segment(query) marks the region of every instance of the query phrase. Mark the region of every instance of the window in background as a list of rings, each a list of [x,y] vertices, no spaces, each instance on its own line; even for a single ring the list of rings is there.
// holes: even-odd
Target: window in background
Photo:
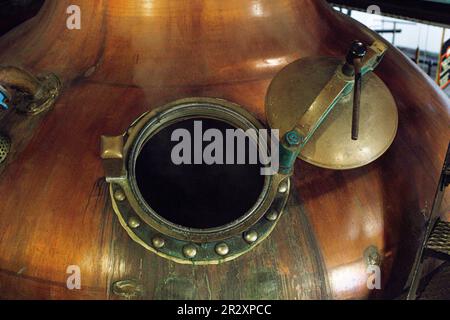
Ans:
[[[450,39],[450,29],[418,22],[395,18],[342,8],[338,7],[333,7],[337,10],[350,16],[378,33],[384,38],[399,49],[414,61],[433,79],[437,79],[437,71],[440,69],[443,76],[447,76],[446,71],[439,67],[441,60],[441,54],[443,43]],[[447,84],[444,89],[450,97],[450,88]]]

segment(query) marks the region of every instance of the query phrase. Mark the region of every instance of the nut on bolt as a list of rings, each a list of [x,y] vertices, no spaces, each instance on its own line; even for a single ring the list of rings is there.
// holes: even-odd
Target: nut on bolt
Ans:
[[[303,140],[301,136],[297,131],[293,130],[292,130],[288,132],[287,132],[285,136],[286,143],[287,143],[289,147],[295,147],[300,145],[302,141]]]

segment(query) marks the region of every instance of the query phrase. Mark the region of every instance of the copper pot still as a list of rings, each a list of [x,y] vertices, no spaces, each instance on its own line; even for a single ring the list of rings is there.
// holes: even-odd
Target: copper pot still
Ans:
[[[6,110],[0,112],[0,298],[83,299],[343,299],[392,298],[400,294],[407,281],[426,216],[430,211],[450,135],[449,99],[418,67],[376,34],[350,18],[337,12],[323,0],[157,1],[127,1],[47,0],[37,15],[0,38],[0,83]],[[167,164],[167,136],[172,128],[192,129],[197,119],[209,128],[280,129],[288,166],[273,176],[261,177],[254,166],[179,168]],[[350,46],[356,39],[367,45],[367,56],[356,61],[351,70],[363,72],[361,83],[343,72]],[[379,285],[373,287],[370,271],[380,269]],[[352,105],[360,101],[354,129]],[[303,138],[297,141],[287,134],[292,128]],[[81,17],[79,25],[72,20],[78,9]]]

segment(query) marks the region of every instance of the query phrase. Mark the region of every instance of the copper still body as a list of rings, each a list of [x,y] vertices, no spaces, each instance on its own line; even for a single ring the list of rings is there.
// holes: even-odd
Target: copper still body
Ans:
[[[267,239],[233,261],[208,265],[182,264],[158,256],[132,240],[122,226],[112,206],[99,149],[101,135],[120,136],[143,113],[176,100],[197,97],[226,100],[238,105],[262,124],[267,124],[265,101],[269,86],[276,74],[295,60],[307,57],[344,57],[355,38],[370,44],[374,39],[385,42],[377,35],[352,19],[337,12],[323,0],[253,0],[207,1],[47,0],[38,15],[0,38],[0,65],[18,67],[36,75],[38,81],[45,81],[45,75],[54,74],[59,80],[45,99],[39,101],[44,104],[58,92],[58,97],[53,107],[43,112],[18,112],[12,109],[0,113],[0,131],[12,141],[8,157],[0,168],[0,298],[79,299],[359,299],[396,297],[404,287],[419,243],[419,236],[432,203],[450,135],[450,101],[429,78],[395,48],[390,46],[375,73],[391,91],[398,110],[398,131],[389,149],[377,160],[360,168],[345,170],[323,169],[298,159],[290,183],[290,195],[283,214]],[[367,268],[376,264],[381,270],[381,290],[369,290]],[[68,8],[73,4],[81,9],[81,29],[67,28]],[[81,287],[70,290],[66,284],[72,265],[81,271]],[[228,254],[222,245],[215,252]],[[252,241],[253,234],[246,234],[246,241]],[[159,238],[154,246],[164,245]],[[187,247],[185,255],[194,253]],[[450,208],[447,198],[443,207]]]

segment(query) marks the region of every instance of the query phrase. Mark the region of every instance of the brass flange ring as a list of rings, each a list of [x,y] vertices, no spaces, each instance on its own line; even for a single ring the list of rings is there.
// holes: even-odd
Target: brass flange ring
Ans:
[[[145,114],[135,121],[123,136],[115,137],[104,137],[102,154],[104,161],[113,207],[121,223],[132,239],[151,251],[163,257],[179,263],[190,264],[216,264],[234,259],[249,251],[264,240],[274,228],[282,213],[288,199],[290,187],[289,176],[278,174],[265,176],[262,191],[253,207],[238,219],[222,226],[205,229],[190,228],[175,224],[159,215],[146,201],[142,195],[136,182],[135,164],[143,146],[159,131],[180,120],[199,118],[217,119],[244,130],[251,128],[256,130],[264,128],[255,118],[241,107],[225,100],[209,98],[190,98],[173,102]],[[267,149],[268,141],[258,140],[259,147]]]

